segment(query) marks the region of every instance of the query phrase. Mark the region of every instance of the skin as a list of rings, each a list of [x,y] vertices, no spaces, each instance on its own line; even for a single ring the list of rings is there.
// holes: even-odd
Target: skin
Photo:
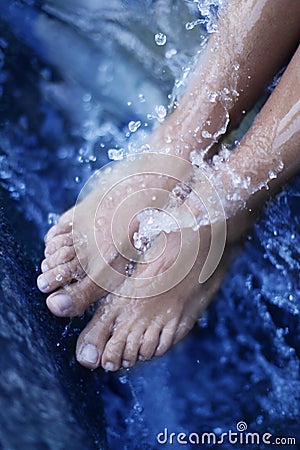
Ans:
[[[180,248],[180,232],[171,232],[166,235],[165,250],[160,258],[148,264],[137,264],[128,296],[128,279],[121,283],[117,277],[111,281],[113,294],[108,294],[99,285],[108,264],[125,274],[126,259],[117,254],[110,228],[110,222],[122,198],[128,196],[128,187],[134,192],[141,187],[141,179],[129,180],[120,192],[112,192],[111,199],[104,205],[106,221],[95,227],[100,218],[97,207],[102,193],[105,189],[105,180],[76,207],[75,224],[73,209],[64,214],[57,225],[51,228],[45,239],[45,259],[41,266],[43,274],[38,278],[38,286],[42,292],[49,294],[47,304],[52,313],[60,317],[70,317],[82,314],[90,304],[103,297],[91,321],[79,336],[76,352],[77,360],[88,368],[102,367],[107,370],[117,370],[121,367],[131,367],[138,359],[144,360],[161,355],[187,334],[218,289],[234,244],[253,220],[253,212],[292,175],[299,169],[300,91],[300,50],[296,50],[299,40],[300,1],[246,0],[241,9],[239,1],[233,0],[221,14],[218,33],[212,36],[195,69],[177,108],[154,133],[149,142],[152,151],[168,149],[169,153],[188,159],[192,151],[200,149],[201,166],[215,182],[224,203],[228,229],[227,243],[220,265],[206,283],[199,285],[198,277],[208,253],[211,240],[210,227],[204,224],[196,231],[191,230],[190,240],[187,244],[187,252],[192,250],[195,235],[201,240],[195,263],[186,277],[174,287],[158,295],[151,295],[152,286],[149,280],[171,267]],[[216,143],[222,137],[218,132],[230,119],[229,126],[237,122],[245,109],[251,105],[265,85],[293,52],[295,53],[279,83],[239,145],[225,160],[213,158]],[[147,190],[157,186],[171,192],[176,183],[164,177],[157,178],[151,175],[143,180]],[[198,217],[201,213],[191,194],[182,199]],[[107,264],[100,264],[95,247],[88,245],[94,236]],[[244,187],[233,187],[232,174],[248,181]],[[120,226],[119,241],[127,242],[127,223]],[[183,173],[179,176],[193,185],[192,172]],[[130,239],[139,224],[133,220],[128,229]],[[157,237],[151,250],[160,249],[161,243]],[[229,91],[226,100],[220,93],[225,86]],[[140,209],[146,206],[140,198]],[[211,93],[217,93],[211,102]],[[238,202],[234,197],[238,191]]]

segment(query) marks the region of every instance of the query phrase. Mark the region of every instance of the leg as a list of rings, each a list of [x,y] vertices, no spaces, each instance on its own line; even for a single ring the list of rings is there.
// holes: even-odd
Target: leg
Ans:
[[[78,341],[77,358],[85,366],[94,368],[100,365],[109,370],[116,370],[122,365],[126,367],[132,366],[137,359],[147,359],[155,355],[161,355],[173,344],[183,338],[192,327],[202,311],[206,308],[220,284],[226,265],[230,248],[225,252],[219,268],[205,284],[200,286],[197,277],[208,249],[204,247],[200,249],[196,263],[186,278],[173,289],[157,297],[147,298],[134,298],[134,293],[131,299],[113,296],[101,305],[92,321],[82,333]],[[250,177],[250,183],[247,192],[240,190],[240,197],[243,201],[243,206],[230,201],[228,210],[230,229],[229,240],[236,240],[240,235],[240,214],[250,214],[245,205],[251,205],[251,209],[260,205],[266,197],[267,189],[259,189],[258,186],[270,184],[271,191],[279,185],[300,168],[300,108],[299,104],[300,88],[299,68],[300,60],[300,50],[298,50],[277,87],[238,148],[234,150],[229,160],[223,163],[225,168],[211,167],[215,177],[222,175],[227,195],[233,196],[237,188],[233,188],[232,179],[227,176],[234,168],[233,174],[243,178]],[[269,173],[278,167],[278,155],[284,164],[282,172],[270,182]],[[165,259],[160,265],[148,266],[145,271],[163,270],[174,261]],[[167,237],[170,247],[174,246],[176,241],[176,233],[172,233]],[[209,242],[209,231],[200,229],[200,233],[204,231],[203,243]],[[177,254],[171,247],[165,251],[167,256]],[[149,283],[145,282],[142,290],[146,295]],[[197,296],[190,295],[197,289]],[[90,354],[95,356],[93,360],[89,359]],[[122,286],[118,293],[122,294]],[[90,353],[85,352],[87,347]]]
[[[201,57],[178,107],[162,126],[155,131],[150,141],[150,146],[153,151],[167,151],[172,154],[188,159],[191,151],[200,148],[209,150],[225,131],[229,120],[235,122],[243,109],[247,108],[292,50],[298,38],[298,21],[300,14],[300,8],[298,0],[288,0],[288,4],[271,0],[246,0],[241,10],[239,0],[232,0],[221,14],[218,33],[213,35]],[[61,288],[55,295],[49,297],[47,303],[53,313],[60,316],[81,314],[88,305],[104,294],[85,274],[86,265],[94,259],[93,252],[82,245],[80,249],[82,256],[79,262],[73,247],[79,244],[73,241],[71,222],[74,214],[72,210],[62,216],[59,223],[47,234],[45,255],[46,259],[42,264],[43,275],[38,279],[38,287],[47,294]],[[119,267],[125,263],[117,254],[110,236],[110,220],[121,198],[128,196],[127,187],[107,207],[106,216],[106,224],[100,226],[102,233],[99,232],[99,246],[105,255],[107,263]],[[82,237],[92,232],[98,195],[83,201],[79,208],[77,227],[79,236],[75,236],[75,240],[82,241]],[[169,180],[162,180],[161,187],[169,189],[173,187]],[[270,51],[275,38],[278,43],[275,50]],[[149,180],[145,185],[146,189],[154,185]],[[98,267],[97,272],[101,273],[103,267]],[[182,180],[190,176],[182,174]],[[282,22],[283,12],[286,19]],[[228,89],[225,96],[224,88]]]
[[[252,95],[248,95],[250,83],[246,69],[236,70],[236,75],[232,78],[231,73],[222,66],[223,59],[232,68],[232,51],[226,45],[226,40],[222,40],[222,28],[224,37],[235,35],[237,31],[241,33],[242,49],[235,49],[239,57],[238,64],[250,60],[256,69],[254,74],[258,79],[258,85],[263,85],[270,73],[260,62],[260,52],[257,47],[251,48],[248,39],[258,36],[261,29],[261,21],[255,22],[249,33],[244,37],[245,26],[250,15],[245,14],[245,23],[239,26],[224,13],[220,26],[219,36],[213,38],[202,57],[204,68],[200,74],[195,72],[177,109],[155,133],[150,141],[152,150],[170,148],[170,153],[187,157],[191,150],[201,147],[209,148],[219,138],[219,126],[227,123],[229,111],[233,118],[238,115],[239,107],[247,103]],[[45,260],[42,265],[43,275],[37,280],[41,290],[48,293],[59,289],[48,297],[47,303],[52,312],[59,316],[70,316],[82,313],[87,306],[105,293],[87,274],[91,267],[94,271],[93,278],[101,274],[103,268],[98,266],[97,253],[87,248],[85,244],[90,234],[96,234],[98,243],[109,264],[124,268],[124,262],[120,256],[116,256],[116,250],[110,234],[110,220],[119,201],[117,194],[107,206],[106,225],[102,223],[95,231],[95,219],[104,219],[96,215],[99,193],[94,192],[78,206],[76,236],[72,235],[72,210],[65,214],[58,225],[51,229],[46,239]],[[113,364],[114,369],[119,367],[121,359],[135,363],[139,339],[143,334],[147,349],[155,340],[151,331],[149,301],[139,300],[139,308],[132,293],[132,301],[127,304],[109,297],[104,301],[91,325],[81,336],[77,350],[78,359],[89,367],[95,367],[102,363],[106,367],[108,362]],[[158,334],[165,336],[163,332],[172,319],[172,332],[168,333],[168,346],[162,338],[164,350],[184,335],[177,330],[186,330],[190,328],[201,311],[201,306],[189,302],[186,297],[195,287],[195,273],[185,280],[169,295],[159,296],[156,301],[163,310],[158,314],[162,319],[159,326],[152,324]],[[299,13],[299,3],[289,0],[291,4],[289,11],[287,48],[293,47],[296,37],[294,17]],[[159,262],[149,267],[148,271],[155,273],[172,263],[174,253],[172,245],[165,249],[169,252],[163,264]],[[248,13],[254,5],[260,5],[261,20],[270,22],[270,17],[266,10],[267,1],[255,2],[248,0],[245,7]],[[240,93],[238,102],[230,95],[225,101],[222,92],[223,86],[229,86],[232,94]],[[96,353],[88,346],[89,356],[93,356],[93,362],[84,357],[83,344],[97,345]],[[214,286],[207,292],[203,286],[206,297],[205,306],[219,283],[212,280],[207,281]],[[231,180],[224,175],[227,171],[221,171],[224,184],[231,196]],[[278,58],[272,61],[272,72],[283,57],[283,48],[279,47]],[[171,299],[175,297],[181,306],[168,312]],[[238,170],[239,163],[234,164],[235,157],[227,164],[231,171]],[[143,315],[143,330],[135,333],[134,328]],[[277,21],[270,23],[270,31],[276,31],[281,20],[277,16]],[[139,183],[121,192],[121,199],[128,195],[128,189],[134,190],[140,187]],[[162,178],[159,185],[170,190],[173,186]],[[113,354],[118,356],[118,361],[112,361],[111,353],[112,345],[115,349]],[[125,351],[128,339],[134,351],[130,352]],[[232,1],[232,8],[237,8],[231,14],[238,12],[238,2]],[[250,143],[257,138],[254,130],[252,137],[248,134]],[[142,355],[149,355],[151,351],[142,349]],[[243,155],[242,145],[235,154]],[[211,137],[203,137],[203,131],[208,131]],[[203,257],[202,253],[197,260],[200,267]],[[188,320],[189,326],[183,326],[189,316],[194,320]],[[211,93],[216,93],[215,101],[211,101]],[[277,9],[270,6],[270,11],[278,13]],[[144,185],[149,189],[151,179]],[[122,297],[122,285],[118,293]],[[190,315],[191,308],[197,311]],[[133,326],[128,329],[127,322]],[[270,44],[268,35],[265,40]],[[249,60],[249,48],[252,54]],[[80,262],[77,256],[79,248]],[[205,84],[206,75],[209,81]],[[131,324],[130,317],[135,319]],[[268,145],[267,137],[264,144]],[[118,328],[121,334],[115,332]],[[171,236],[167,239],[172,242]],[[138,314],[133,313],[138,309]]]

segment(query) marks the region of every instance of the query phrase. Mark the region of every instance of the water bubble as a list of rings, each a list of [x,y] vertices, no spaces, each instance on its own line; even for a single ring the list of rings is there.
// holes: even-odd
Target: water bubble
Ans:
[[[121,160],[124,158],[124,149],[122,148],[120,149],[109,149],[108,151],[108,155],[109,159],[114,160],[116,161]]]
[[[162,46],[166,44],[167,40],[167,36],[163,33],[158,33],[156,34],[155,35],[155,41],[158,46]]]
[[[63,280],[63,278],[61,274],[58,274],[55,279],[57,279],[55,280],[59,282]]]

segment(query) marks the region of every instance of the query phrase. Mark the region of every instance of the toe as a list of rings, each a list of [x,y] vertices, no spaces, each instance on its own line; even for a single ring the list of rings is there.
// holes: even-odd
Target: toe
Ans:
[[[162,356],[172,345],[174,341],[174,338],[177,327],[178,321],[177,319],[172,319],[168,324],[164,326],[161,332],[159,340],[159,343],[155,352],[155,356]]]
[[[84,272],[79,263],[77,259],[74,259],[68,263],[59,265],[45,272],[37,278],[37,285],[40,291],[44,293],[51,292],[67,283],[69,283],[73,280],[78,278],[84,275]]]
[[[103,352],[101,364],[104,369],[108,371],[116,371],[121,367],[122,363],[122,358],[127,339],[128,333],[127,327],[123,326],[116,330],[108,341]]]
[[[70,294],[64,289],[58,291],[54,294],[48,297],[46,301],[48,307],[51,312],[55,315],[59,317],[70,316],[74,316],[71,312],[73,308],[73,300]]]
[[[45,256],[48,257],[56,252],[61,248],[67,246],[72,246],[73,244],[73,237],[71,233],[66,233],[68,234],[61,234],[56,236],[51,239],[47,240],[46,246],[45,249]]]
[[[114,322],[115,316],[112,311],[109,313],[105,313],[102,307],[100,307],[90,322],[80,335],[77,342],[76,353],[77,361],[82,365],[88,368],[94,369],[100,366],[102,354],[106,344],[109,339]]]
[[[161,329],[161,328],[156,325],[151,325],[145,332],[142,338],[142,343],[139,352],[139,360],[147,360],[151,359],[155,352],[159,344],[159,340]]]
[[[55,292],[48,297],[46,301],[48,307],[53,314],[59,317],[74,317],[83,314],[88,307],[97,300],[105,295],[105,291],[92,282],[89,277],[85,276],[80,280],[64,286],[63,288]],[[69,300],[65,300],[67,296]]]
[[[76,255],[75,248],[72,246],[63,246],[58,249],[55,253],[51,254],[42,262],[41,267],[42,271],[44,272],[54,268],[58,266],[59,265],[67,263],[74,259]]]
[[[141,328],[136,324],[134,329],[128,334],[122,358],[122,366],[125,368],[131,367],[136,363],[138,356],[139,350],[141,346],[142,341],[142,337],[144,333],[144,328]]]
[[[193,327],[195,323],[196,319],[195,317],[186,316],[185,319],[181,320],[178,325],[175,331],[174,337],[173,344],[176,344],[184,338]]]
[[[73,227],[72,221],[64,219],[64,220],[61,219],[58,223],[53,226],[48,232],[45,237],[45,243],[47,243],[55,237],[55,236],[67,233],[70,233],[72,230],[72,225]]]

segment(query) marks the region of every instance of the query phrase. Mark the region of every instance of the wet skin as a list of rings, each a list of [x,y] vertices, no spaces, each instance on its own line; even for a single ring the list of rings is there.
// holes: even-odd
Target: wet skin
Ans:
[[[231,245],[242,235],[241,217],[252,218],[252,211],[262,205],[271,192],[275,192],[287,179],[299,170],[300,114],[300,78],[299,74],[300,53],[298,49],[276,88],[240,144],[227,159],[217,166],[203,155],[203,167],[222,181],[221,198],[235,199],[237,193],[232,182],[232,175],[247,179],[247,184],[239,192],[239,203],[224,201],[228,228],[228,245],[219,267],[207,282],[199,286],[198,277],[206,257],[211,237],[209,229],[205,224],[197,232],[202,243],[194,266],[184,279],[171,289],[156,296],[151,296],[151,287],[148,281],[137,283],[144,293],[143,299],[132,283],[132,295],[127,295],[126,283],[113,286],[113,294],[108,294],[97,281],[103,276],[104,266],[99,263],[97,250],[83,244],[93,234],[108,264],[125,273],[127,262],[117,253],[111,234],[110,223],[121,198],[128,196],[127,188],[111,198],[106,210],[106,224],[98,228],[94,226],[99,192],[93,192],[76,207],[76,233],[73,232],[73,209],[64,214],[57,225],[50,229],[45,239],[45,259],[41,266],[43,274],[38,278],[38,286],[41,291],[48,294],[47,304],[52,313],[60,317],[72,317],[83,313],[89,305],[102,298],[92,320],[79,336],[76,352],[77,360],[88,368],[102,367],[107,370],[116,370],[122,367],[131,367],[138,360],[144,360],[161,355],[186,335],[213,297],[221,282]],[[238,1],[230,2],[230,14],[224,13],[217,36],[212,37],[197,68],[177,109],[152,136],[150,143],[152,150],[168,147],[170,152],[184,158],[188,158],[192,150],[213,147],[218,131],[227,120],[227,113],[235,122],[244,107],[253,101],[259,90],[284,59],[284,55],[293,49],[298,38],[295,24],[299,23],[300,8],[298,2],[289,1],[292,12],[287,24],[287,35],[273,55],[268,54],[266,64],[262,63],[261,48],[253,47],[253,40],[261,38],[261,27],[270,22],[269,32],[264,40],[266,49],[282,25],[279,2],[249,0],[245,3],[244,18],[239,17],[240,23],[231,20],[239,10]],[[133,273],[137,280],[144,277],[153,278],[174,264],[180,245],[179,232],[167,233],[165,251],[162,257],[147,265],[137,265]],[[223,100],[220,95],[213,104],[209,101],[203,79],[211,92],[220,92],[220,87],[229,86],[240,94],[227,101],[225,109]],[[232,55],[238,59],[239,69],[232,74],[232,64],[228,67]],[[235,53],[231,46],[229,51],[226,44],[228,40],[243,44]],[[167,180],[160,180],[161,186],[171,192],[175,185]],[[216,136],[209,140],[202,138],[202,131],[207,129],[209,121],[209,133]],[[184,201],[189,202],[197,215],[197,207],[188,194]],[[150,178],[145,183],[145,188],[151,189],[156,181]],[[137,227],[136,223],[129,228],[130,240]],[[232,30],[242,38],[232,41]],[[257,81],[255,89],[249,90],[253,78]],[[212,68],[218,67],[218,77]],[[138,189],[138,185],[132,184],[132,190]],[[128,224],[124,224],[124,229],[128,230]],[[191,97],[198,100],[191,103]],[[154,240],[154,247],[160,244]],[[224,71],[220,70],[225,63]],[[171,134],[172,143],[168,138]]]

